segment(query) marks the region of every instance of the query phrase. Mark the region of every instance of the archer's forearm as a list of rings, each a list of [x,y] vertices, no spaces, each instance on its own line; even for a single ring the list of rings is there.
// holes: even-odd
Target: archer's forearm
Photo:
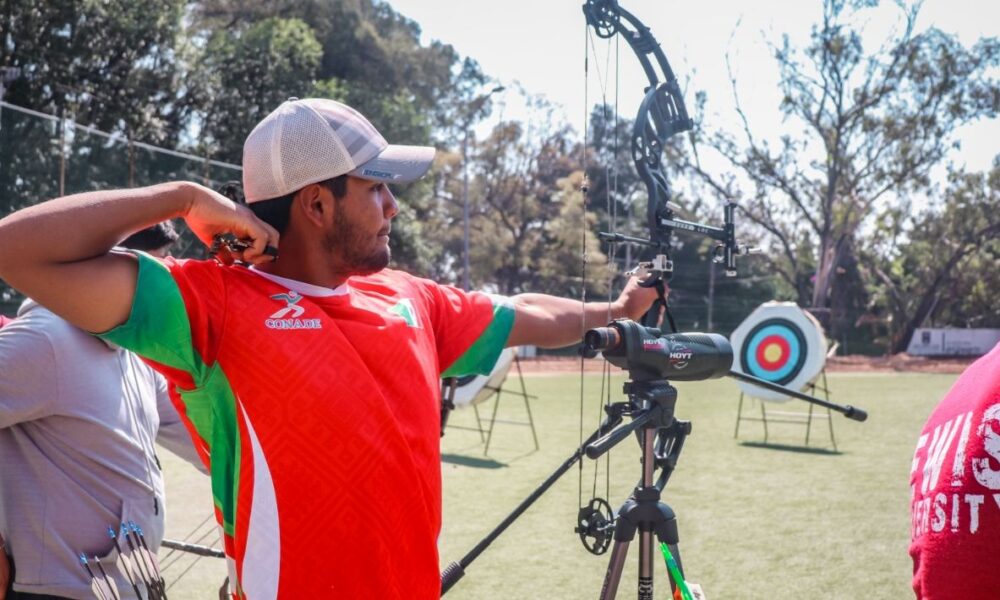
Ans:
[[[110,249],[130,233],[166,219],[187,214],[195,184],[169,183],[138,189],[87,193],[61,198],[25,209],[0,220],[0,279],[82,329],[94,332],[106,331],[124,322],[130,313],[137,275],[136,262],[133,258],[109,253]]]
[[[604,326],[615,319],[628,317],[620,302],[590,302],[583,304],[579,301],[541,294],[521,294],[510,298],[515,308],[515,322],[507,342],[508,346],[535,345],[545,348],[557,348],[579,343],[587,329]]]
[[[129,234],[164,220],[184,215],[192,199],[190,183],[173,182],[135,189],[91,192],[63,197],[36,205],[11,214],[0,221],[0,277],[17,288],[17,275],[48,264],[63,264],[92,258],[104,254]]]

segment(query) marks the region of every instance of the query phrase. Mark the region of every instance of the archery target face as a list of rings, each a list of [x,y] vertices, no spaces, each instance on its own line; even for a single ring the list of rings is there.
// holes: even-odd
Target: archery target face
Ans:
[[[825,365],[827,341],[816,319],[793,303],[768,302],[759,307],[732,333],[731,342],[736,351],[735,369],[746,374],[798,391],[816,379]],[[746,394],[763,399],[779,401],[789,400],[788,396],[741,381],[737,383]]]

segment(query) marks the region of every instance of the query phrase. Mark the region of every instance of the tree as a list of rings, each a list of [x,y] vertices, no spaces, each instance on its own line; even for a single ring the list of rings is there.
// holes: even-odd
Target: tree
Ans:
[[[73,0],[54,0],[42,3],[20,0],[5,1],[0,16],[0,66],[20,68],[20,76],[6,86],[4,101],[149,143],[173,145],[190,110],[180,86],[173,48],[179,34],[182,0],[157,0],[145,3],[111,0],[104,2],[80,2]],[[60,128],[40,118],[22,118],[7,110],[0,145],[0,215],[59,194]],[[102,186],[110,180],[91,171],[78,172],[64,191],[68,193]],[[118,156],[107,163],[121,165],[121,171],[109,178],[120,186],[128,184],[128,161]],[[86,146],[83,132],[78,132],[77,146]],[[92,146],[82,151],[102,153],[101,147]]]
[[[711,173],[695,164],[689,166],[723,198],[741,200],[744,184],[750,188],[741,206],[752,221],[766,231],[775,256],[773,267],[802,304],[821,314],[834,311],[827,323],[835,337],[850,324],[844,317],[845,307],[859,302],[856,291],[847,290],[861,231],[884,201],[927,187],[932,169],[946,160],[955,143],[955,129],[978,118],[994,118],[1000,108],[1000,86],[991,74],[1000,61],[1000,41],[994,38],[980,40],[971,48],[964,47],[953,37],[933,28],[917,34],[914,25],[919,5],[903,8],[901,33],[873,53],[864,48],[858,22],[876,2],[825,0],[822,22],[812,30],[810,45],[800,51],[787,40],[774,49],[784,96],[780,108],[789,130],[776,141],[752,129],[739,101],[737,82],[732,80],[738,113],[743,123],[742,141],[725,131],[699,131],[699,137],[726,159],[739,175]]]
[[[420,29],[416,23],[398,14],[387,4],[373,0],[281,0],[262,2],[243,0],[203,0],[197,4],[198,28],[204,31],[214,31],[217,36],[244,37],[244,32],[269,19],[297,20],[307,25],[319,46],[320,56],[318,65],[302,83],[308,82],[302,93],[322,93],[350,104],[365,114],[387,138],[402,143],[420,144],[430,142],[432,124],[438,119],[437,106],[449,94],[458,57],[452,47],[435,42],[427,46],[420,45]],[[252,78],[233,79],[229,82],[241,90],[260,83]],[[268,76],[276,65],[263,63],[263,69],[251,74]],[[277,104],[256,107],[266,115]],[[258,99],[252,97],[245,100],[249,105]]]
[[[568,128],[554,119],[552,108],[540,98],[524,97],[524,101],[535,108],[530,122],[501,121],[484,140],[477,140],[472,122],[488,114],[489,94],[467,73],[468,88],[461,94],[469,100],[460,114],[469,115],[469,121],[454,128],[448,137],[460,143],[467,129],[470,135],[464,163],[461,152],[442,151],[434,175],[435,204],[425,215],[427,224],[432,222],[441,254],[434,260],[439,270],[434,277],[444,280],[461,281],[463,253],[463,211],[465,200],[462,171],[468,167],[469,181],[471,287],[511,294],[526,291],[556,293],[573,297],[581,296],[581,238],[586,225],[589,262],[586,279],[588,295],[603,295],[606,288],[605,260],[596,237],[594,214],[584,219],[579,157],[581,148],[571,141]]]
[[[1000,312],[995,301],[995,288],[991,284],[1000,283],[1000,197],[1000,160],[989,173],[952,173],[949,186],[943,198],[937,198],[928,208],[913,215],[907,209],[887,211],[871,249],[863,254],[863,263],[869,272],[875,312],[887,313],[889,347],[892,352],[905,351],[915,330],[930,320],[953,326],[1000,327]]]
[[[237,30],[218,30],[210,36],[195,76],[199,81],[204,104],[202,123],[202,144],[210,155],[237,164],[241,161],[243,142],[256,123],[291,96],[307,97],[314,88],[322,55],[321,47],[310,27],[301,20],[269,17]]]
[[[63,115],[105,131],[126,133],[131,138],[152,143],[172,143],[179,133],[188,109],[179,91],[180,85],[174,51],[181,24],[182,0],[155,0],[139,3],[122,0],[107,0],[103,2],[81,2],[74,0],[52,0],[42,3],[25,0],[11,0],[4,3],[0,26],[4,38],[0,50],[0,65],[20,67],[22,76],[9,85],[5,97],[6,101],[46,113]]]

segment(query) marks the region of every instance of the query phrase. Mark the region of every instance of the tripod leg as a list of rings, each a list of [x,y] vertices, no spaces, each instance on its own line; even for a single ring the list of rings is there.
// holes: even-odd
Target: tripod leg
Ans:
[[[616,597],[619,584],[628,550],[630,540],[621,540],[615,542],[612,551],[604,582],[601,589],[600,600],[612,600]]]
[[[656,539],[659,543],[665,544],[670,554],[670,559],[666,559],[671,592],[675,592],[679,586],[685,589],[682,564],[678,545],[679,539],[676,518],[671,507],[659,502],[658,507],[661,517],[654,527]],[[690,598],[689,594],[684,598]],[[672,559],[674,565],[670,564]]]
[[[653,600],[653,568],[655,555],[653,545],[653,532],[643,531],[639,535],[640,546],[639,551],[638,600]]]

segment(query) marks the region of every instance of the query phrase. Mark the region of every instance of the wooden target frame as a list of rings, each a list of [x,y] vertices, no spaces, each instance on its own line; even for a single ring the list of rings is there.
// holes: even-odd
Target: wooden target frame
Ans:
[[[826,359],[837,347],[828,348],[828,341],[819,322],[810,314],[793,303],[772,301],[763,304],[753,311],[734,331],[730,338],[734,351],[733,370],[781,385],[795,391],[805,391],[813,395],[820,391],[829,402],[829,393],[825,370]],[[768,443],[769,423],[785,423],[803,425],[805,429],[805,446],[809,445],[813,419],[827,419],[833,451],[837,450],[831,410],[817,411],[811,403],[806,411],[768,410],[764,404],[787,402],[792,397],[739,380],[738,385],[741,391],[734,437],[738,437],[741,421],[755,421],[763,423],[764,443]],[[743,408],[745,395],[760,404],[760,416],[745,415]]]

